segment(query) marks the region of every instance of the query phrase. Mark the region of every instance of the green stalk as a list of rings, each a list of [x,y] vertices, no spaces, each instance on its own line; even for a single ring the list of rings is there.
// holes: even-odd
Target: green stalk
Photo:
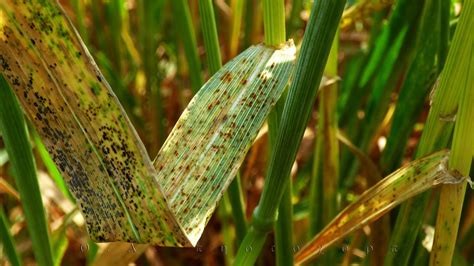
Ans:
[[[321,101],[320,105],[321,133],[319,137],[324,138],[323,152],[324,156],[323,161],[323,184],[324,190],[323,199],[327,208],[323,213],[323,220],[324,224],[328,224],[338,212],[337,203],[337,191],[339,171],[339,145],[337,137],[338,128],[337,121],[336,105],[337,101],[338,89],[337,82],[334,82],[321,90]],[[338,47],[338,33],[333,42],[326,69],[326,73],[329,78],[336,79],[338,74],[337,69]]]
[[[461,90],[452,88],[456,88],[455,84],[449,83],[447,78],[441,78],[440,86],[436,86],[434,98],[431,107],[415,157],[419,158],[434,151],[447,147],[451,136],[454,125],[452,117],[455,115],[458,107],[458,100],[461,95]],[[391,237],[390,246],[398,248],[396,254],[388,253],[385,262],[386,265],[408,265],[409,261],[415,242],[417,236],[420,229],[430,193],[428,192],[408,201],[402,205],[401,209],[398,215],[394,230]],[[441,75],[443,77],[448,77],[452,81],[456,81],[463,80],[464,71],[466,67],[458,69],[462,64],[458,63],[447,63]],[[465,59],[469,55],[463,55]],[[453,43],[452,49],[455,47]],[[464,36],[470,36],[469,34]]]
[[[275,227],[276,264],[280,266],[293,264],[293,217],[292,194],[291,175],[287,175],[288,184],[284,190],[282,198],[278,208],[278,218]],[[285,0],[263,0],[264,29],[265,43],[268,45],[277,47],[286,41],[285,14]],[[271,150],[270,154],[274,152],[276,139],[284,107],[284,102],[287,94],[283,94],[270,114],[268,119],[269,131],[269,137]]]
[[[122,0],[112,0],[105,3],[105,9],[107,21],[109,29],[109,43],[107,47],[103,47],[102,51],[110,51],[110,58],[114,65],[115,72],[122,73],[122,43],[121,34],[123,25],[122,24],[123,15],[124,11],[123,10],[125,6]]]
[[[449,87],[450,90],[457,90],[462,91],[460,96],[452,145],[451,156],[449,162],[449,166],[451,170],[458,172],[463,176],[468,176],[471,166],[472,160],[474,153],[474,125],[472,120],[474,117],[474,77],[472,74],[474,71],[474,36],[471,31],[474,27],[474,1],[466,1],[463,6],[459,23],[453,39],[453,43],[449,54],[447,60],[446,72],[441,76],[441,86]],[[467,181],[460,184],[450,185],[443,185],[441,188],[440,201],[436,223],[435,236],[433,247],[430,258],[430,265],[451,265],[454,252],[465,194]],[[449,70],[453,71],[451,76]]]
[[[449,46],[450,28],[450,9],[451,1],[447,0],[439,0],[440,2],[441,15],[440,16],[440,36],[439,40],[440,42],[439,46],[438,59],[438,73],[440,73],[444,67],[447,56]]]
[[[53,265],[53,259],[48,230],[36,173],[36,168],[28,136],[22,111],[17,100],[2,74],[0,77],[0,98],[2,102],[0,105],[0,129],[13,169],[14,176],[17,187],[20,193],[21,201],[28,228],[32,242],[34,253],[37,261],[40,266],[46,266]]]
[[[231,0],[232,19],[231,26],[230,38],[229,49],[229,58],[232,58],[236,56],[238,52],[240,35],[241,30],[242,18],[245,4],[245,0]]]
[[[326,62],[345,4],[345,0],[335,1],[318,1],[314,3],[306,32],[304,37],[296,71],[296,76],[290,87],[279,128],[266,177],[264,189],[258,206],[254,211],[252,224],[238,252],[235,263],[237,265],[251,265],[255,263],[256,259],[262,248],[267,234],[271,230],[276,219],[277,208],[289,179],[290,172],[308,120],[317,90],[314,89],[314,85],[320,82]]]
[[[209,71],[212,75],[218,71],[222,66],[222,62],[219,43],[216,24],[215,17],[212,0],[199,0],[199,9],[204,43],[207,59],[209,66]]]
[[[285,10],[284,1],[280,0],[263,0],[264,23],[264,27],[265,43],[270,46],[278,46],[286,41],[285,16]]]
[[[176,18],[175,22],[180,33],[177,35],[180,37],[183,44],[187,62],[189,67],[189,74],[191,82],[191,88],[194,94],[199,90],[203,83],[201,72],[201,65],[200,60],[198,55],[196,37],[191,18],[190,13],[189,7],[186,0],[171,0],[173,11],[176,14],[172,17]]]
[[[220,221],[223,228],[222,233],[223,238],[223,242],[225,246],[228,251],[226,249],[225,258],[225,263],[226,265],[230,265],[233,258],[232,258],[234,246],[233,236],[232,231],[228,228],[230,228],[229,217],[229,201],[227,195],[225,195],[222,199],[218,209],[219,221]]]
[[[149,127],[151,132],[149,134],[156,136],[150,141],[149,150],[152,154],[157,151],[164,141],[166,137],[166,130],[164,108],[161,92],[161,75],[157,75],[158,71],[159,73],[156,51],[159,44],[158,32],[162,29],[163,16],[157,14],[163,14],[164,10],[164,0],[159,1],[137,1],[137,14],[140,20],[139,35],[140,44],[139,48],[140,52],[142,65],[141,67],[145,77],[146,99],[143,99],[143,109],[144,117],[152,117],[151,122],[149,118],[146,122],[150,123]]]
[[[10,226],[7,218],[3,210],[3,208],[0,208],[0,235],[1,235],[0,239],[3,247],[11,265],[14,266],[18,266],[22,265],[21,261],[15,246],[15,243],[12,236],[10,232]]]
[[[293,259],[294,255],[293,248],[293,214],[292,191],[292,184],[291,175],[288,176],[289,182],[284,190],[282,198],[278,207],[278,218],[275,225],[276,265],[293,265]],[[270,149],[270,153],[272,153],[274,149],[279,126],[283,112],[284,106],[284,102],[286,99],[286,93],[284,93],[268,117]]]
[[[254,19],[255,5],[256,5],[255,1],[251,0],[244,0],[246,1],[245,6],[245,13],[244,32],[243,43],[243,47],[248,47],[253,44],[252,43],[252,39],[254,26]],[[257,2],[260,3],[260,1]]]
[[[300,17],[300,14],[303,8],[303,5],[302,0],[293,0],[292,2],[290,16],[287,23],[289,35],[292,36],[296,30],[297,30],[301,27],[302,21]]]
[[[106,24],[101,20],[101,15],[100,13],[103,8],[103,6],[101,2],[101,0],[91,0],[90,4],[91,14],[94,26],[95,25],[102,25]],[[94,36],[90,39],[95,40],[97,40],[95,44],[99,51],[104,51],[102,48],[106,47],[105,41],[106,37],[103,31],[103,27],[97,27],[93,30]]]
[[[289,185],[284,189],[283,196],[278,208],[278,218],[275,227],[276,257],[277,265],[292,265],[293,261],[293,215],[292,192],[292,187],[291,176],[289,176]],[[286,93],[284,93],[268,117],[269,132],[269,136],[271,151],[272,153],[275,146],[276,136],[278,132],[279,124],[283,112],[284,104],[286,97]]]
[[[278,219],[275,228],[276,256],[276,266],[294,265],[293,228],[293,216],[292,193],[292,184],[291,179],[284,191],[278,210]]]
[[[324,201],[323,200],[324,188],[323,184],[322,171],[323,143],[324,139],[319,136],[322,136],[319,130],[317,132],[318,136],[315,141],[314,157],[313,161],[313,165],[311,175],[309,195],[308,197],[309,203],[308,236],[307,234],[309,240],[314,236],[324,227],[323,216]]]

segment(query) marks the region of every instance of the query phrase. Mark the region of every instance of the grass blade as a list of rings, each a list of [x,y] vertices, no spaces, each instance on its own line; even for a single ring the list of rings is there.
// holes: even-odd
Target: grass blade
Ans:
[[[256,259],[262,248],[267,233],[272,229],[276,216],[276,210],[288,181],[288,177],[306,126],[316,92],[313,84],[319,84],[335,33],[345,4],[344,0],[336,1],[319,1],[314,3],[308,27],[305,34],[297,66],[295,78],[291,85],[285,105],[276,140],[276,144],[272,154],[263,192],[258,206],[254,212],[252,224],[245,238],[240,247],[235,261],[235,265],[247,265],[255,263]]]
[[[420,3],[415,6],[408,0],[404,0],[396,3],[395,7],[388,23],[382,30],[375,43],[374,47],[369,55],[368,60],[361,72],[359,81],[353,89],[345,101],[346,105],[343,109],[339,118],[339,124],[345,126],[361,106],[364,94],[366,95],[370,88],[370,82],[376,77],[381,75],[380,70],[392,68],[397,59],[399,50],[405,41],[408,30],[413,26],[421,13],[422,7]],[[387,79],[391,73],[385,73],[383,79]],[[391,64],[384,68],[387,59]]]
[[[214,10],[212,0],[200,0],[199,3],[199,11],[201,20],[204,43],[205,48],[210,72],[212,74],[216,73],[222,66],[222,62],[216,24]]]
[[[171,2],[176,19],[175,22],[180,33],[181,42],[183,43],[185,53],[188,65],[189,65],[189,72],[191,83],[191,88],[194,94],[199,90],[203,83],[201,72],[201,65],[200,60],[198,55],[196,37],[192,23],[190,12],[188,4],[186,0],[173,0]]]
[[[316,236],[304,247],[298,253],[295,258],[297,264],[307,262],[319,255],[328,247],[348,234],[370,222],[375,220],[407,199],[437,185],[447,183],[458,183],[464,180],[461,176],[448,170],[447,165],[449,153],[446,149],[429,156],[416,160],[394,172],[366,191],[354,202],[348,206],[342,211]]]
[[[2,208],[1,210],[0,208],[0,233],[1,237],[0,239],[3,247],[11,265],[14,266],[18,266],[22,265],[20,258],[16,249],[14,241],[12,236],[10,232],[10,226],[7,218]]]
[[[229,58],[233,58],[238,54],[240,39],[242,22],[242,18],[244,13],[245,7],[245,0],[231,0],[230,2],[232,13],[231,29],[230,33],[229,42]]]
[[[436,58],[439,50],[440,42],[441,23],[440,19],[442,11],[441,12],[440,0],[426,0],[425,6],[422,15],[421,23],[418,37],[419,41],[416,56],[409,69],[407,77],[402,88],[398,99],[389,137],[381,159],[381,167],[386,174],[396,169],[400,163],[410,134],[422,110],[424,101],[438,74],[438,70],[443,67],[436,63]]]
[[[457,111],[461,90],[451,89],[451,84],[447,83],[447,79],[441,82],[434,88],[435,95],[431,102],[431,106],[416,153],[416,159],[437,150],[448,147],[449,142],[452,137],[452,132],[454,125],[452,117]],[[401,207],[390,241],[390,245],[398,247],[397,254],[389,253],[386,260],[387,265],[409,265],[409,260],[414,247],[416,238],[420,230],[422,224],[424,212],[426,208],[430,194],[431,193],[427,192],[404,203]],[[453,76],[453,80],[462,80],[463,71],[454,71],[453,65],[449,66],[446,64],[442,75]],[[437,101],[436,99],[443,99]]]
[[[46,266],[53,264],[52,254],[48,232],[48,228],[42,203],[36,172],[36,168],[31,148],[27,134],[25,121],[18,102],[3,75],[0,75],[0,99],[2,99],[2,104],[0,104],[0,126],[2,134],[13,170],[15,181],[20,195],[24,213],[26,218],[29,233],[32,240],[34,254],[39,265]]]
[[[28,116],[38,131],[75,198],[86,221],[88,232],[94,241],[120,241],[157,244],[164,246],[189,246],[195,244],[221,196],[239,167],[271,107],[280,96],[289,79],[292,72],[295,49],[291,43],[279,50],[261,45],[252,47],[231,61],[212,77],[190,103],[162,148],[153,166],[141,142],[121,106],[57,3],[34,1],[19,4],[4,0],[0,6],[7,19],[1,33],[9,40],[0,44],[5,72]]]
[[[209,63],[209,70],[212,76],[222,67],[222,62],[216,27],[214,11],[211,0],[199,1],[199,10],[202,23],[202,30],[204,37],[204,43],[208,61]],[[229,201],[232,207],[232,213],[234,220],[237,238],[237,245],[241,245],[240,244],[247,231],[247,227],[245,213],[244,199],[240,182],[240,175],[238,174],[230,184],[228,190],[228,195]]]

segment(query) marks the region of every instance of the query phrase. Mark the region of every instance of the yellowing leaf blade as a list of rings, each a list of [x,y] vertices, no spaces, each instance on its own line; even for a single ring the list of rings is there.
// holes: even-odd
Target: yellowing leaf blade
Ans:
[[[2,0],[0,3],[2,15],[6,20],[1,28],[2,39],[0,42],[2,71],[19,99],[26,113],[37,129],[53,159],[60,169],[86,220],[89,234],[96,241],[110,241],[149,242],[162,245],[190,245],[169,209],[153,177],[156,174],[149,158],[133,127],[112,91],[74,30],[58,5],[49,1],[32,1],[22,2]]]
[[[19,100],[25,112],[36,128],[51,156],[58,167],[85,218],[88,232],[93,240],[101,242],[120,241],[155,244],[165,246],[190,246],[196,243],[217,203],[238,169],[270,110],[283,91],[290,77],[294,63],[295,49],[291,41],[280,50],[260,45],[251,47],[226,65],[209,81],[195,97],[180,119],[164,145],[153,165],[126,114],[61,8],[56,2],[37,0],[28,1],[0,0],[0,68]]]
[[[431,155],[418,159],[390,174],[364,193],[354,202],[349,205],[342,211],[318,234],[304,247],[295,255],[295,263],[301,263],[306,262],[315,258],[323,252],[327,248],[350,233],[375,220],[404,201],[434,186],[444,183],[457,183],[465,179],[447,170],[447,161],[449,157],[449,153],[446,149]]]

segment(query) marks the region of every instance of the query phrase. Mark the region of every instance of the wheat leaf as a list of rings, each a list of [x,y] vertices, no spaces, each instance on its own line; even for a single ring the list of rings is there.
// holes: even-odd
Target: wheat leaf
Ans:
[[[364,193],[354,202],[349,205],[334,218],[330,223],[296,254],[295,259],[295,263],[302,263],[313,259],[322,254],[330,246],[352,232],[377,219],[406,200],[428,189],[441,184],[458,183],[466,179],[461,176],[448,170],[447,165],[449,154],[448,150],[442,150],[431,155],[418,159],[399,169],[383,179]]]
[[[24,1],[0,0],[0,68],[19,100],[26,114],[35,126],[45,145],[62,174],[86,221],[88,231],[92,239],[99,242],[122,241],[138,243],[150,243],[165,246],[186,246],[195,245],[216,205],[238,169],[271,108],[280,96],[288,81],[294,64],[295,50],[293,44],[289,43],[278,49],[261,45],[252,46],[228,63],[208,81],[193,99],[182,115],[153,163],[150,159],[126,114],[61,8],[56,2],[41,0]]]

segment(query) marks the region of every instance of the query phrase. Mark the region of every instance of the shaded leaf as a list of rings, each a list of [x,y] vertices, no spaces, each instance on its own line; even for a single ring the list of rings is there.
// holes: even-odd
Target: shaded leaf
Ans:
[[[9,261],[11,265],[15,266],[19,266],[22,265],[20,258],[17,252],[13,238],[10,232],[10,228],[9,223],[6,216],[5,215],[3,209],[0,209],[0,233],[1,237],[0,237],[2,249],[4,249]]]

